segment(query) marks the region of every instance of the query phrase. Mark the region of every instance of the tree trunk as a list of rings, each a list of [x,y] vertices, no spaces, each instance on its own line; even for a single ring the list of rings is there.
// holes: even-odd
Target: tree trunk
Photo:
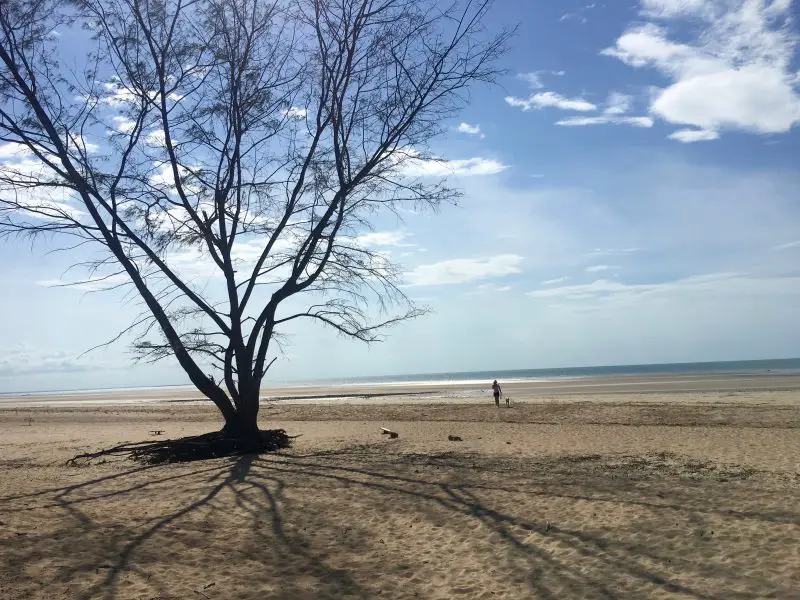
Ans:
[[[262,444],[262,440],[257,421],[259,401],[258,394],[246,393],[242,393],[236,408],[231,415],[226,415],[223,430],[225,437],[235,439],[245,445],[257,448]]]

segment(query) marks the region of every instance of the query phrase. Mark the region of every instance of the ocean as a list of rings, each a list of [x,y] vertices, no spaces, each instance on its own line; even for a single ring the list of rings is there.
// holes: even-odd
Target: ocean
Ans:
[[[683,363],[628,365],[534,369],[414,374],[318,380],[306,382],[306,385],[355,385],[372,384],[397,385],[443,383],[456,384],[491,381],[495,379],[506,381],[545,381],[571,379],[636,376],[749,373],[800,373],[800,358],[788,359]]]
[[[508,370],[431,373],[324,379],[297,381],[267,382],[265,392],[272,388],[319,386],[339,386],[343,387],[370,384],[390,387],[395,386],[461,385],[478,384],[485,385],[495,379],[505,383],[517,381],[543,382],[575,379],[629,376],[643,376],[740,373],[745,374],[771,373],[780,374],[800,374],[800,358],[791,359],[653,364]],[[3,397],[36,396],[85,395],[90,404],[95,397],[100,404],[101,397],[110,394],[123,394],[135,396],[136,392],[152,394],[160,392],[169,393],[191,390],[191,385],[159,386],[24,392],[0,393],[0,401]]]

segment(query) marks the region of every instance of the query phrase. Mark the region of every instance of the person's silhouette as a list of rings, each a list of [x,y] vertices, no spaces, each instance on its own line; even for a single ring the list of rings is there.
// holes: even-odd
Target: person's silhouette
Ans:
[[[498,380],[494,380],[492,387],[493,394],[496,406],[498,406],[499,408],[499,404],[501,393],[501,388],[497,381]]]

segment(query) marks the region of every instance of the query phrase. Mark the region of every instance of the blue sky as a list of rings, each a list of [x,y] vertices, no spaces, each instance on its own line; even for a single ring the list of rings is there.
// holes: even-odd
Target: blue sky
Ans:
[[[274,367],[272,381],[380,374],[787,357],[800,356],[800,170],[800,67],[796,50],[800,9],[790,0],[652,0],[610,3],[506,1],[492,10],[490,28],[519,21],[521,27],[503,64],[510,72],[493,88],[473,89],[469,106],[448,125],[449,132],[435,142],[434,151],[451,162],[440,167],[465,194],[458,207],[445,207],[437,215],[407,213],[402,220],[382,218],[368,241],[404,265],[407,294],[432,308],[433,314],[392,330],[386,342],[368,348],[312,325],[292,329],[285,356]],[[52,287],[74,256],[44,254],[48,248],[15,241],[0,244],[0,310],[6,317],[0,327],[0,391],[185,383],[177,365],[132,366],[124,344],[79,356],[84,350],[113,336],[130,322],[137,308],[116,293]]]

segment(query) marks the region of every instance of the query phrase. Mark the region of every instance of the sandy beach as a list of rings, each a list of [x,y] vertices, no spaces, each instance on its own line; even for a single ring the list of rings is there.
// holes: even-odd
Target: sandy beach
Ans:
[[[425,387],[334,389],[288,388],[269,395],[295,399],[264,402],[261,426],[282,428],[297,437],[292,448],[279,454],[150,467],[119,459],[66,467],[71,456],[129,441],[152,440],[152,429],[172,438],[216,429],[221,424],[214,408],[181,396],[134,406],[131,402],[75,406],[81,399],[31,406],[5,398],[0,413],[2,440],[0,507],[0,598],[212,599],[413,598],[799,598],[800,588],[800,377],[776,375],[741,375],[505,384],[512,406],[496,408],[475,384],[442,389]],[[380,426],[398,431],[398,440],[380,435]]]

